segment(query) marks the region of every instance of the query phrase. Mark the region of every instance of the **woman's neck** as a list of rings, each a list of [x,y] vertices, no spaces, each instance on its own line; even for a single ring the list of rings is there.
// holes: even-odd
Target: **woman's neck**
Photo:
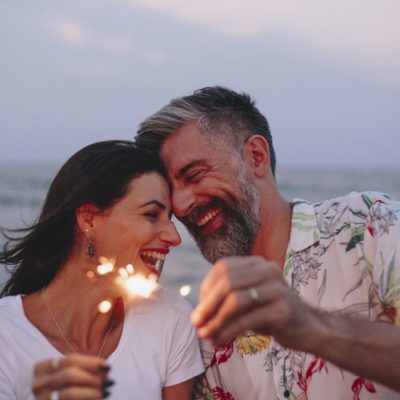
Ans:
[[[112,337],[121,335],[124,315],[122,299],[112,292],[112,286],[102,279],[110,281],[111,277],[100,277],[91,278],[86,276],[90,268],[83,268],[82,260],[78,263],[67,262],[59,271],[53,280],[39,292],[23,297],[24,310],[27,317],[48,339],[55,347],[64,353],[73,351],[82,353],[98,355],[106,346],[107,341]],[[99,312],[99,304],[106,299],[112,303],[109,311],[105,313]],[[115,336],[113,332],[120,332]],[[109,291],[105,289],[110,286]]]

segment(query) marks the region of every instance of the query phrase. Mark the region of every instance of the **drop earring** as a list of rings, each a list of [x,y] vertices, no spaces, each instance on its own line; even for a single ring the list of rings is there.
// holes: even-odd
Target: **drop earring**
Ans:
[[[87,241],[86,248],[86,254],[89,258],[93,258],[95,254],[95,247],[93,241],[93,235],[90,235]],[[88,232],[88,230],[85,230],[85,232]]]

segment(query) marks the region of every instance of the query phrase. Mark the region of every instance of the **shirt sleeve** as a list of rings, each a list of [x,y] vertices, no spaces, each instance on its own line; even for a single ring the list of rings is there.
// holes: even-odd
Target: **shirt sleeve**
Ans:
[[[178,318],[171,337],[170,350],[168,354],[167,367],[167,374],[165,384],[165,386],[171,386],[185,381],[198,375],[204,371],[204,368],[200,352],[198,339],[195,331],[192,325],[191,326],[189,315],[180,315]]]
[[[364,250],[366,262],[370,267],[374,284],[380,301],[382,305],[382,312],[379,319],[387,320],[400,326],[400,202],[387,197],[383,197],[376,200],[369,210],[364,237]]]
[[[0,344],[1,348],[0,361],[0,400],[11,400],[16,399],[16,395],[13,390],[13,386],[10,375],[10,371],[11,369],[8,363],[12,357],[11,351],[9,347],[7,342],[4,337],[0,331]]]

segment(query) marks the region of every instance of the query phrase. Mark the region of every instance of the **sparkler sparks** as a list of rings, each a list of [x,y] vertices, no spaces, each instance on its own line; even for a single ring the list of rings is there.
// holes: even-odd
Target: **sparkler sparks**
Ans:
[[[99,257],[100,265],[98,265],[97,269],[97,273],[100,275],[104,275],[109,273],[113,271],[114,270],[114,266],[115,260],[111,259],[108,259],[104,257]]]
[[[98,306],[98,308],[99,312],[104,314],[108,312],[111,309],[112,305],[111,301],[109,300],[105,300],[101,302],[100,302]]]
[[[132,264],[129,264],[124,267],[118,268],[118,271],[115,267],[115,259],[108,259],[104,257],[99,257],[100,264],[96,269],[98,275],[104,275],[117,272],[115,282],[123,287],[130,295],[148,298],[158,286],[157,281],[159,277],[155,274],[151,274],[147,277],[139,273],[135,273],[135,270]],[[106,312],[109,311],[101,311],[107,309],[107,300],[103,300],[99,305],[100,312]]]
[[[158,286],[157,280],[157,276],[154,274],[149,275],[147,278],[141,274],[137,274],[127,278],[124,283],[124,284],[127,289],[131,294],[138,295],[147,299],[151,294]]]
[[[185,297],[189,294],[191,290],[191,286],[189,285],[184,285],[180,288],[179,292],[181,296]]]
[[[132,264],[128,264],[125,268],[126,270],[129,274],[133,274],[134,272],[134,268]]]
[[[132,296],[139,296],[147,299],[158,287],[158,274],[149,274],[147,277],[139,273],[135,273],[135,270],[132,264],[129,264],[124,267],[115,268],[115,259],[108,259],[104,257],[99,257],[100,265],[97,266],[96,271],[98,275],[104,275],[112,273],[116,274],[115,282],[120,285]],[[107,313],[113,305],[109,300],[103,300],[98,306],[100,313]],[[184,285],[180,288],[179,292],[181,296],[186,297],[191,291],[191,285]],[[89,277],[87,272],[87,278],[92,278],[92,276]]]

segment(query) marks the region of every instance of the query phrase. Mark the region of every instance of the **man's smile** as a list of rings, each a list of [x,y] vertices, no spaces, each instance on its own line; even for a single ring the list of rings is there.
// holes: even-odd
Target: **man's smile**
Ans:
[[[213,208],[213,209],[202,215],[197,221],[197,226],[200,227],[204,226],[207,222],[211,220],[221,213],[221,209],[219,208]]]
[[[204,237],[209,235],[222,226],[223,222],[223,213],[221,205],[215,205],[215,201],[213,201],[214,204],[200,205],[196,208],[186,220],[184,223],[190,221],[191,228],[199,233]]]

